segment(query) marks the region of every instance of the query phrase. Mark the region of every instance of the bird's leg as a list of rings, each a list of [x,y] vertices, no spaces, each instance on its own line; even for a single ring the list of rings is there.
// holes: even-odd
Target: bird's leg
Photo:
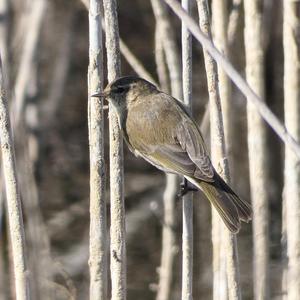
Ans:
[[[183,180],[181,184],[180,185],[180,191],[178,195],[180,197],[182,197],[188,193],[188,192],[193,191],[198,191],[198,189],[191,184],[189,182],[184,176],[183,179]]]

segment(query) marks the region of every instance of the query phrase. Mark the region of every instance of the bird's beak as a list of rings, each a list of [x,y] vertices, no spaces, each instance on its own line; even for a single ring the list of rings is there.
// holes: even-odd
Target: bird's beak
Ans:
[[[103,92],[97,92],[99,93],[95,93],[90,96],[92,97],[101,98],[105,98],[106,96],[107,95]]]
[[[109,89],[105,88],[107,89],[102,90],[104,91],[98,92],[91,94],[91,97],[94,97],[103,99],[108,101],[109,100],[108,98],[110,97],[108,97],[110,93],[110,89]]]

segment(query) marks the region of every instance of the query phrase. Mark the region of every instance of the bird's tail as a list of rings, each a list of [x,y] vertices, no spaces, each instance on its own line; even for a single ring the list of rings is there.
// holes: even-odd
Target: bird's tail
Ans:
[[[217,210],[224,222],[231,232],[236,233],[238,232],[241,226],[241,221],[248,222],[252,219],[252,210],[250,204],[243,200],[238,197],[233,191],[217,173],[215,173],[215,178],[214,182],[207,182],[198,180],[196,181],[193,177],[192,183],[199,187]]]

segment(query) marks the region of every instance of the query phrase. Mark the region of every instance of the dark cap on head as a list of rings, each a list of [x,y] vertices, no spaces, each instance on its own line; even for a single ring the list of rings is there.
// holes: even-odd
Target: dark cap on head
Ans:
[[[90,95],[93,97],[105,97],[111,92],[115,93],[126,92],[130,89],[133,88],[138,88],[141,90],[149,89],[150,91],[157,90],[156,86],[144,79],[136,76],[126,76],[118,78],[109,84],[107,86],[103,92],[97,93]]]
[[[118,78],[112,82],[108,85],[111,89],[122,86],[122,87],[131,86],[135,84],[144,84],[150,86],[154,86],[152,87],[157,88],[153,84],[142,78],[135,76],[126,76]]]

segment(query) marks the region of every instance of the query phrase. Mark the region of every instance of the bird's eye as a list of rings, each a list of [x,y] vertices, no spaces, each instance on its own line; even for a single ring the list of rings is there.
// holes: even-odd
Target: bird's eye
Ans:
[[[125,88],[123,87],[117,87],[114,91],[115,93],[120,94],[124,92],[125,92]]]

